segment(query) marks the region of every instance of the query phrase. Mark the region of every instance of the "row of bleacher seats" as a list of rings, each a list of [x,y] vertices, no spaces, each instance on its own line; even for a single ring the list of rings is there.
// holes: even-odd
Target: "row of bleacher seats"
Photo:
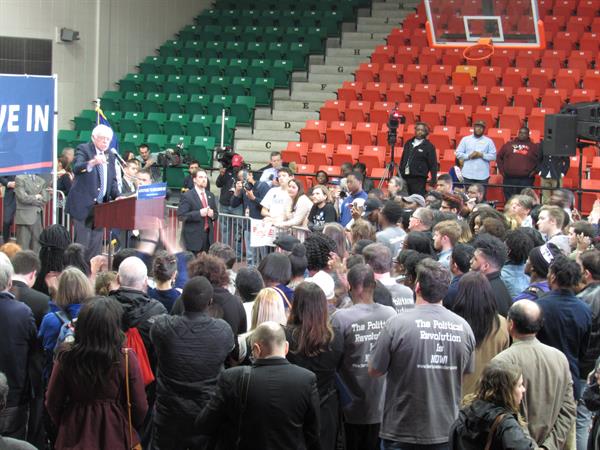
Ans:
[[[168,41],[159,48],[158,53],[160,57],[207,58],[259,58],[266,57],[269,51],[284,51],[291,52],[298,48],[306,48],[312,53],[323,54],[326,36],[325,32],[322,28],[300,27],[283,30],[285,34],[280,38],[260,27],[251,27],[252,29],[244,40],[235,40],[235,38],[227,37],[223,31],[223,36],[214,36],[208,35],[202,40],[194,40],[184,41],[176,40]],[[277,28],[277,33],[282,33],[281,29]],[[273,44],[283,44],[278,46]]]
[[[219,6],[223,9],[229,10],[237,8],[245,10],[279,10],[284,12],[282,13],[288,16],[290,12],[301,13],[305,11],[343,11],[341,12],[353,11],[360,7],[366,7],[370,6],[370,0],[326,0],[322,1],[316,0],[306,0],[299,2],[296,0],[284,0],[280,1],[268,0],[224,0],[219,2]]]
[[[469,65],[481,68],[490,66],[503,69],[512,68],[522,68],[531,69],[536,67],[558,69],[567,67],[573,69],[585,70],[598,66],[600,60],[598,53],[598,36],[593,36],[593,45],[588,46],[592,50],[573,50],[569,52],[560,50],[523,50],[518,52],[512,49],[495,48],[493,55],[488,60],[474,61],[468,61],[464,58],[462,49],[444,49],[428,47],[394,47],[386,45],[379,45],[371,55],[371,63],[376,64],[381,67],[387,64],[394,64],[405,67],[412,64],[430,66],[441,65],[451,67]]]

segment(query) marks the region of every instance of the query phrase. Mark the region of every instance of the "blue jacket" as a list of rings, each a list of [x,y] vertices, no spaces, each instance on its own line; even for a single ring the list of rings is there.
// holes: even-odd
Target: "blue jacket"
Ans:
[[[511,297],[514,298],[527,288],[530,282],[529,276],[524,273],[525,264],[506,264],[502,267],[501,274],[501,278],[505,285]]]
[[[340,207],[340,212],[339,223],[345,227],[349,223],[352,218],[351,209],[351,205],[354,200],[359,198],[367,200],[368,194],[362,190],[355,195],[349,194],[343,201]]]
[[[515,302],[522,299],[535,300],[551,290],[550,289],[547,279],[543,281],[532,283],[525,289],[515,297],[514,296],[513,302]]]
[[[44,317],[40,326],[38,337],[41,341],[46,355],[46,360],[43,371],[44,378],[48,380],[50,376],[52,369],[54,355],[54,351],[63,322],[56,316],[54,308],[51,308],[51,312],[47,313]],[[72,319],[77,318],[82,304],[71,304],[64,309],[68,316]]]
[[[537,300],[537,303],[543,311],[544,319],[544,325],[537,335],[540,342],[553,347],[563,352],[567,358],[574,383],[575,400],[579,399],[581,392],[581,388],[577,380],[584,378],[588,375],[579,373],[579,360],[584,357],[588,346],[591,330],[592,313],[590,307],[575,295],[571,290],[560,289],[552,291],[545,296]]]

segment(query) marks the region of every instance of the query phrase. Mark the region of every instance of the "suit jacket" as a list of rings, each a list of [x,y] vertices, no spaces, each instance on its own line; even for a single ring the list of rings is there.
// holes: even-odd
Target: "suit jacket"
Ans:
[[[46,182],[42,177],[35,175],[17,175],[15,181],[16,209],[15,224],[20,225],[31,225],[37,222],[40,218],[39,213],[43,211],[43,206],[48,200],[49,196],[46,190]],[[36,195],[42,195],[42,199],[37,199]]]
[[[16,209],[16,197],[13,189],[8,189],[7,184],[12,181],[15,181],[15,176],[2,176],[0,179],[0,183],[6,188],[4,192],[3,204],[3,208],[4,222],[12,222]]]
[[[126,180],[123,176],[121,189],[120,191],[120,195],[125,196],[127,196],[133,194],[137,192],[137,188],[134,183],[133,189],[129,184],[128,180]]]
[[[319,399],[316,383],[316,377],[313,372],[289,363],[285,358],[258,359],[251,368],[245,410],[240,414],[244,367],[236,367],[222,372],[218,380],[215,393],[196,421],[196,426],[202,433],[210,435],[220,435],[219,449],[233,449],[239,432],[240,441],[238,449],[285,450],[314,450],[321,449],[319,438]],[[238,424],[241,419],[241,428]]]
[[[218,215],[216,201],[214,195],[205,189],[208,205],[214,212],[214,217],[208,219],[209,227],[208,233],[204,233],[204,226],[205,218],[200,215],[200,211],[202,204],[196,189],[191,189],[183,194],[180,201],[177,213],[178,218],[183,222],[182,233],[181,235],[184,247],[189,251],[196,252],[200,251],[204,248],[205,240],[208,239],[208,245],[212,244],[214,240],[213,225],[216,220]]]
[[[39,329],[43,318],[49,311],[50,297],[27,286],[24,282],[17,280],[13,280],[10,292],[14,295],[16,299],[26,304],[32,310],[35,320],[37,328]]]
[[[415,147],[412,145],[415,138],[411,138],[404,146],[399,171],[400,176],[406,177],[405,171],[408,165],[409,171],[408,176],[415,177],[427,177],[428,173],[431,173],[431,180],[434,182],[437,178],[437,171],[438,165],[435,148],[431,142],[424,138],[422,143]]]
[[[74,180],[66,202],[66,211],[76,220],[83,221],[90,215],[95,204],[100,188],[100,172],[95,165],[89,173],[87,169],[88,162],[96,156],[96,150],[94,144],[90,142],[85,144],[80,144],[75,151],[75,157],[73,163]],[[115,199],[119,196],[119,191],[116,174],[115,165],[115,155],[108,153],[106,197],[105,195],[104,201],[109,201]]]
[[[570,165],[570,158],[565,156],[556,156],[544,155],[540,163],[539,168],[540,177],[545,178],[549,175],[552,178],[556,180],[560,180],[562,175],[566,174],[569,169]]]

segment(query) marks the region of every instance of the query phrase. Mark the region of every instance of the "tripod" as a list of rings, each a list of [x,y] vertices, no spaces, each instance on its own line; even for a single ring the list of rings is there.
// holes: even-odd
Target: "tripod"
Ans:
[[[391,148],[390,156],[391,156],[390,162],[386,166],[384,173],[380,179],[378,187],[382,188],[383,184],[386,180],[389,181],[394,175],[394,171],[396,170],[395,155],[395,146],[397,139],[397,131],[400,123],[405,123],[405,118],[397,110],[397,102],[390,114],[388,124],[388,143]]]

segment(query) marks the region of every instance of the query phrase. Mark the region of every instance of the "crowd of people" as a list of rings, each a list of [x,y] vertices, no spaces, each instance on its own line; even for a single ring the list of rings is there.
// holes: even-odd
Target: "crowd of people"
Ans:
[[[0,247],[0,370],[0,448],[19,449],[350,449],[598,449],[600,427],[594,416],[600,409],[600,250],[597,246],[600,200],[585,220],[575,208],[572,191],[556,188],[541,199],[533,188],[533,171],[515,173],[502,212],[486,200],[486,177],[496,149],[484,135],[485,124],[477,123],[474,135],[456,149],[462,164],[453,174],[439,174],[428,165],[436,153],[427,142],[427,127],[420,123],[404,150],[398,174],[382,190],[366,177],[365,164],[343,165],[341,178],[332,179],[321,171],[310,189],[274,151],[268,168],[254,174],[236,154],[215,180],[221,195],[211,193],[207,172],[194,166],[179,201],[178,216],[182,223],[181,242],[162,224],[140,231],[109,260],[98,250],[98,232],[89,219],[95,204],[134,193],[138,186],[153,181],[151,153],[141,152],[146,168],[128,157],[122,177],[114,179],[118,162],[109,149],[111,129],[96,127],[91,141],[61,163],[70,189],[66,206],[75,224],[75,243],[63,225],[24,231],[37,247],[9,241]],[[250,247],[249,230],[221,219],[221,215],[259,218],[280,230],[272,248]],[[529,139],[523,129],[514,148],[500,149],[498,163],[502,171],[515,166],[507,151],[540,163],[523,146]],[[44,186],[33,202],[39,209],[46,197]],[[33,176],[6,187],[38,183]],[[305,229],[302,241],[291,232]]]

